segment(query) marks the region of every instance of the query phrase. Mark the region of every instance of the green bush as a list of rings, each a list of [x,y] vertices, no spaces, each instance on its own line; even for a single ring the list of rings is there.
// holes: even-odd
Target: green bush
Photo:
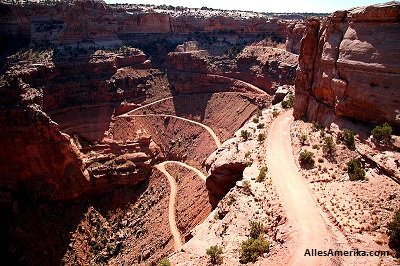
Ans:
[[[252,122],[253,121],[255,123],[259,123],[259,119],[260,118],[257,117],[253,118]]]
[[[158,262],[158,266],[169,266],[171,265],[168,259],[169,258],[163,258]]]
[[[314,157],[314,153],[306,150],[300,152],[299,156],[299,160],[301,165],[306,168],[312,168],[314,166],[315,162]]]
[[[373,138],[379,141],[386,140],[390,140],[391,138],[392,132],[392,128],[389,124],[385,122],[382,126],[376,126],[371,132],[371,133],[373,136]]]
[[[273,110],[272,114],[274,118],[278,116],[279,115],[279,111],[277,109],[273,109]]]
[[[325,154],[329,154],[332,155],[336,148],[336,146],[333,140],[332,136],[326,136],[325,138],[324,136],[323,151]]]
[[[263,124],[265,123],[260,123],[257,125],[257,129],[263,129],[265,125]]]
[[[352,158],[347,164],[347,171],[349,175],[351,181],[362,180],[366,179],[365,178],[365,172],[363,168],[360,160],[358,159]]]
[[[392,220],[387,226],[387,231],[389,238],[389,247],[395,250],[397,258],[398,257],[400,257],[400,208],[396,213]]]
[[[305,145],[305,143],[307,140],[307,135],[303,133],[301,136],[300,140],[302,145]]]
[[[212,246],[206,250],[206,254],[210,256],[210,262],[213,264],[222,264],[223,260],[221,255],[223,254],[222,248],[217,245],[213,246]]]
[[[262,166],[264,167],[261,167],[259,174],[256,179],[257,182],[263,182],[265,180],[266,174],[266,173],[268,169],[266,166]]]
[[[265,140],[265,134],[261,133],[258,135],[258,141],[261,142]]]
[[[269,251],[269,242],[262,237],[260,237],[255,239],[253,238],[249,238],[246,240],[242,242],[240,252],[240,262],[243,263],[256,262],[259,256],[260,256],[264,253]]]
[[[251,221],[250,224],[250,233],[249,237],[255,239],[259,238],[260,237],[262,232],[263,232],[264,228],[263,224],[261,222]]]
[[[287,97],[287,99],[283,100],[281,104],[283,108],[289,108],[293,107],[294,103],[294,95],[291,93],[289,93]]]
[[[344,142],[346,146],[352,149],[356,148],[355,147],[355,137],[354,132],[348,129],[344,129],[341,133],[340,135],[340,139]]]
[[[244,140],[248,140],[248,139],[250,136],[250,132],[249,132],[246,130],[241,130],[241,136]]]

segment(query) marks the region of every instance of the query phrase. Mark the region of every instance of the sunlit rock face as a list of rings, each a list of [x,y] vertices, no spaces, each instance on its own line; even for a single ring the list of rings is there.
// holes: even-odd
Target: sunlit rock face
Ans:
[[[311,120],[326,122],[336,116],[341,116],[374,123],[388,122],[392,125],[400,126],[399,106],[400,86],[400,35],[399,28],[400,4],[390,3],[335,12],[332,16],[323,21],[309,20],[301,44],[298,70],[296,80],[296,101],[294,114],[296,118],[305,117]]]

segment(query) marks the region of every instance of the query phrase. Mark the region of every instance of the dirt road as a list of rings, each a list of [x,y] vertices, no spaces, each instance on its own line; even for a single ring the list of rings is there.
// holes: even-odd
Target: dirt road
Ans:
[[[292,111],[288,111],[275,119],[269,131],[267,143],[267,157],[268,167],[271,172],[273,182],[277,189],[280,198],[290,223],[294,226],[294,232],[292,235],[293,246],[289,247],[290,257],[288,260],[288,265],[331,265],[330,257],[318,257],[304,256],[306,249],[328,250],[329,248],[333,248],[333,237],[322,217],[320,212],[309,191],[304,179],[301,175],[295,163],[291,145],[290,128],[292,121]]]
[[[190,170],[194,171],[202,180],[206,181],[206,176],[202,172],[195,168],[184,163],[177,161],[166,161],[154,166],[167,177],[170,185],[170,190],[171,190],[169,202],[169,219],[170,229],[173,236],[175,246],[175,250],[179,250],[182,246],[181,235],[177,227],[176,218],[176,203],[177,187],[175,178],[169,174],[165,167],[166,164],[177,164]]]
[[[177,116],[172,115],[156,114],[136,115],[122,114],[124,115],[120,115],[120,117],[147,117],[151,116],[158,117],[170,117],[185,121],[199,126],[205,129],[210,134],[213,139],[215,143],[218,148],[221,147],[221,143],[218,137],[213,130],[209,127],[201,123],[188,119]]]

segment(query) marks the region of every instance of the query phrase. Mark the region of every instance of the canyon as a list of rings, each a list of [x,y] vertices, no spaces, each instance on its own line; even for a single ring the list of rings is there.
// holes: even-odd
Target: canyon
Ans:
[[[248,234],[250,221],[261,221],[271,249],[251,265],[304,263],[334,265],[354,263],[354,258],[301,259],[306,238],[312,237],[318,248],[333,248],[389,250],[384,224],[400,206],[399,192],[399,110],[398,33],[400,5],[396,2],[336,12],[325,18],[294,19],[253,12],[137,5],[108,5],[98,0],[75,0],[44,4],[0,4],[0,137],[0,208],[4,216],[0,224],[0,252],[10,265],[157,265],[162,258],[168,258],[173,265],[208,265],[206,251],[212,244],[224,247],[224,265],[240,265],[238,250]],[[340,164],[326,159],[317,167],[308,171],[301,168],[296,156],[305,147],[297,140],[309,127],[307,120],[326,127],[326,132],[339,140],[341,129],[352,128],[356,132],[357,152],[367,161],[369,182],[356,184],[362,189],[373,183],[362,198],[363,204],[382,187],[381,197],[386,203],[365,205],[363,212],[374,212],[375,228],[350,219],[345,225],[340,215],[345,211],[333,210],[325,198],[334,187],[341,187],[333,194],[356,194]],[[371,126],[388,122],[393,128],[393,141],[385,146],[367,139]],[[396,258],[363,258],[362,262],[396,265]],[[318,155],[317,136],[309,134],[310,147]],[[343,146],[343,153],[336,158],[340,162],[355,152]],[[263,167],[268,168],[265,180],[259,181],[258,176]],[[285,103],[294,103],[293,111],[286,111]],[[331,177],[339,174],[344,176],[341,180]],[[356,197],[349,196],[348,202],[356,201]],[[308,205],[307,211],[298,211]]]

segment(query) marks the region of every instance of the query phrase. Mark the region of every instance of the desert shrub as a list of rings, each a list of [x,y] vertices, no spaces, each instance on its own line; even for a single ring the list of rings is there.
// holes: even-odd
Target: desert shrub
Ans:
[[[213,264],[222,264],[223,259],[222,258],[223,251],[222,248],[217,245],[213,246],[212,246],[206,250],[206,254],[209,255],[210,259],[210,262]]]
[[[320,137],[323,138],[325,137],[325,128],[321,128],[320,131]]]
[[[293,107],[294,103],[294,95],[291,93],[289,93],[287,97],[287,99],[283,100],[281,104],[283,108],[289,108]]]
[[[305,145],[305,143],[307,140],[307,135],[303,133],[302,134],[300,138],[301,144],[304,145]]]
[[[241,130],[241,136],[244,140],[248,140],[248,139],[250,136],[251,135],[250,132],[249,132],[246,130]]]
[[[247,158],[251,156],[251,152],[249,151],[247,152],[246,152],[244,156],[246,157],[244,158]]]
[[[358,159],[352,158],[347,164],[347,171],[349,175],[351,181],[362,180],[366,179],[365,178],[365,172],[363,168],[360,160]]]
[[[163,258],[158,262],[158,266],[169,266],[171,265],[168,259],[169,258]]]
[[[371,132],[371,133],[373,136],[373,138],[379,141],[386,140],[390,140],[391,138],[392,132],[392,128],[389,124],[385,122],[382,126],[377,125]]]
[[[389,247],[395,250],[397,258],[398,257],[400,257],[400,209],[399,209],[394,216],[392,220],[392,221],[387,224],[387,231],[389,238]]]
[[[348,129],[344,129],[340,134],[340,136],[339,138],[344,142],[346,146],[352,149],[356,148],[355,147],[355,136],[353,131]]]
[[[266,166],[262,166],[264,167],[261,167],[259,174],[256,179],[257,182],[263,182],[265,180],[266,174],[266,173],[268,169]]]
[[[258,141],[261,142],[265,140],[265,134],[261,133],[258,135]]]
[[[272,114],[274,118],[278,116],[279,115],[279,111],[276,109],[274,109],[272,113]]]
[[[260,222],[254,221],[250,221],[250,233],[249,237],[255,239],[260,237],[262,232],[263,232],[264,228],[263,224]]]
[[[262,237],[255,238],[255,239],[250,237],[246,240],[242,242],[240,252],[240,263],[256,262],[259,256],[261,256],[263,253],[268,252],[269,248],[269,242]]]
[[[319,131],[322,127],[318,122],[314,121],[312,123],[312,130],[315,132]]]
[[[260,118],[257,117],[253,118],[252,122],[253,121],[255,123],[259,123],[259,119]]]
[[[243,192],[246,194],[250,194],[251,190],[251,186],[249,181],[248,180],[244,180],[242,184],[243,184]]]
[[[311,168],[313,167],[315,162],[314,157],[314,153],[306,150],[300,152],[299,156],[299,160],[301,165],[306,168]]]
[[[265,125],[263,124],[265,123],[260,123],[257,125],[257,129],[263,129]]]
[[[335,151],[336,147],[336,146],[333,140],[332,136],[326,136],[325,138],[324,136],[323,151],[326,154],[330,154],[330,155]]]

